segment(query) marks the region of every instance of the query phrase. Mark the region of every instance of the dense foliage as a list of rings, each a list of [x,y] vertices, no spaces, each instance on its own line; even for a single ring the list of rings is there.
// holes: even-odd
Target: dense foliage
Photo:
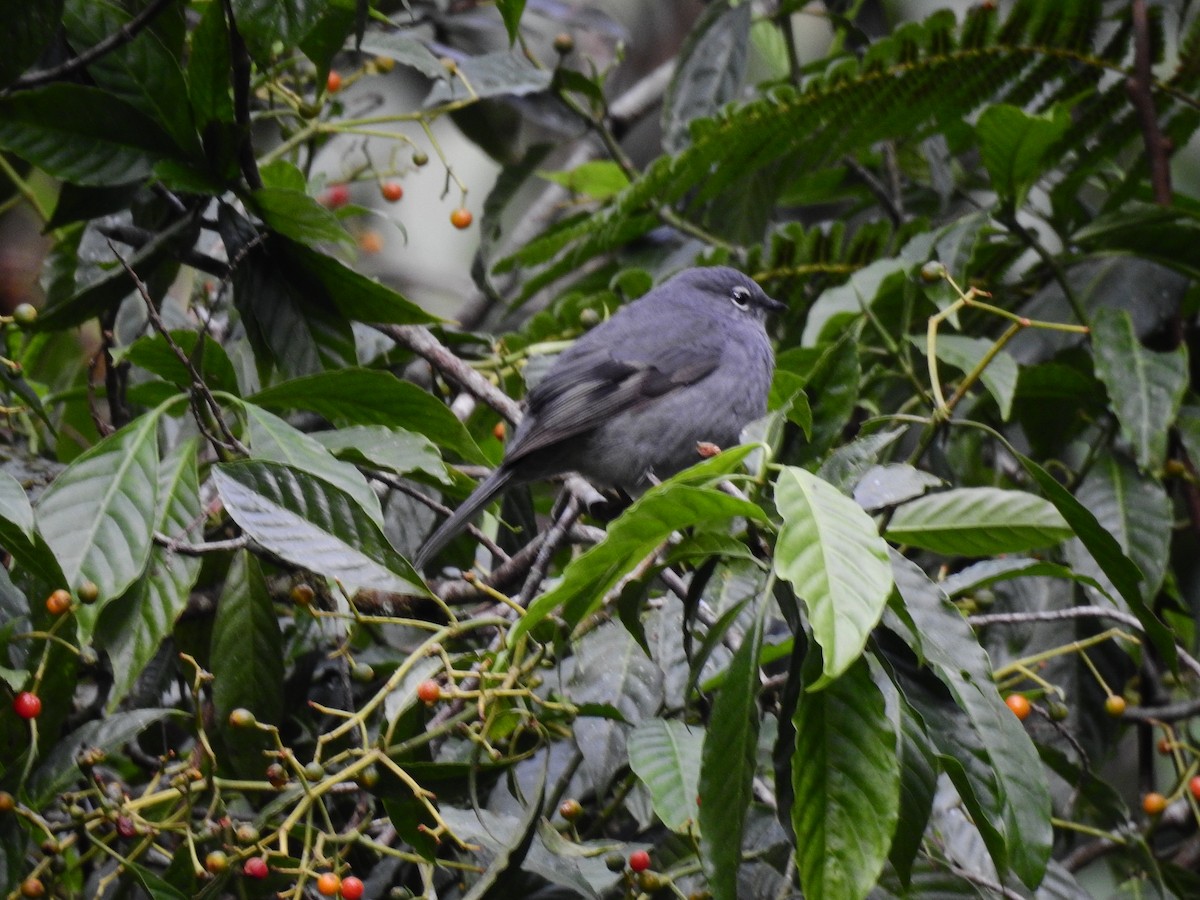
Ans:
[[[1200,30],[1187,4],[1069,0],[978,4],[873,34],[874,3],[826,3],[831,38],[819,57],[803,58],[795,39],[819,18],[801,2],[709,2],[664,78],[630,84],[592,55],[603,17],[574,17],[562,4],[253,0],[50,0],[8,4],[0,44],[0,171],[6,209],[32,208],[50,237],[42,305],[3,317],[0,351],[0,885],[9,897],[607,897],[1200,896],[1200,647],[1200,400],[1192,376],[1200,199],[1174,186],[1200,118]],[[588,505],[594,492],[573,481],[514,492],[422,576],[408,562],[435,519],[501,457],[505,423],[548,354],[675,269],[708,262],[739,265],[789,308],[772,327],[778,362],[768,418],[732,447],[627,503]],[[407,178],[426,165],[444,171],[448,210],[429,228],[479,229],[475,299],[457,328],[360,269],[374,212],[352,203],[346,182],[401,203]],[[503,166],[486,203],[470,195],[434,127],[449,118]],[[389,145],[330,180],[317,155],[368,138]],[[658,117],[658,150],[632,149],[646,116]],[[346,97],[407,96],[400,112]]]

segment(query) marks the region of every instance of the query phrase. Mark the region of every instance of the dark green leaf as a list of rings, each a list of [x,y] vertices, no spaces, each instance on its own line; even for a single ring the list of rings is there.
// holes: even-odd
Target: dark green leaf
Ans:
[[[1095,515],[1066,490],[1054,477],[1035,461],[1018,454],[1021,464],[1036,482],[1048,499],[1056,506],[1075,534],[1136,616],[1161,657],[1173,668],[1177,665],[1176,647],[1173,635],[1143,599],[1139,585],[1144,575],[1124,552],[1114,537],[1100,524]]]
[[[224,348],[209,335],[189,330],[170,331],[170,338],[189,359],[202,378],[204,383],[211,391],[228,393],[237,396],[240,392],[235,369]],[[127,348],[123,354],[113,353],[117,361],[123,359],[152,373],[175,385],[182,391],[188,391],[192,388],[190,372],[161,334],[155,334],[137,340]]]
[[[269,228],[301,244],[314,244],[324,242],[342,245],[349,248],[354,246],[354,240],[336,216],[303,191],[280,188],[265,187],[251,194],[252,207]]]
[[[387,32],[373,32],[364,36],[361,46],[362,51],[391,59],[416,71],[427,78],[436,80],[445,77],[446,71],[439,60],[422,42],[403,31]]]
[[[745,819],[752,800],[752,784],[757,766],[757,744],[761,717],[757,704],[760,681],[758,661],[762,643],[764,604],[760,603],[738,649],[734,655],[712,709],[709,728],[703,744],[699,783],[701,844],[700,855],[714,900],[736,900]]]
[[[101,89],[59,82],[45,87],[0,97],[0,147],[25,159],[55,177],[80,184],[102,186],[121,185],[144,179],[159,159],[172,156],[176,152],[174,141],[157,123],[132,106]]]
[[[887,547],[870,517],[856,504],[827,483],[801,468],[784,467],[776,480],[775,503],[784,521],[776,545],[774,565],[779,576],[792,583],[807,609],[814,637],[823,649],[824,678],[809,687],[815,689],[836,678],[859,658],[871,629],[876,625],[892,590],[891,568],[888,562]]]
[[[197,125],[202,129],[211,122],[233,123],[234,117],[231,71],[232,60],[229,34],[222,3],[210,3],[205,7],[191,36],[191,50],[187,65],[187,77],[190,102]]]
[[[887,860],[899,814],[901,775],[897,701],[893,696],[893,716],[864,659],[860,658],[820,691],[809,690],[800,696],[793,720],[797,740],[792,761],[792,824],[796,837],[798,871],[805,898],[866,898]]]
[[[4,87],[14,80],[29,66],[36,61],[57,30],[63,10],[64,0],[45,0],[31,4],[25,0],[5,0],[0,5],[0,15],[4,23],[4,28],[0,30],[0,87]]]
[[[317,413],[332,422],[359,425],[382,425],[406,428],[425,435],[439,445],[453,450],[472,462],[485,464],[487,460],[462,425],[447,408],[425,391],[386,372],[349,368],[291,380],[263,390],[250,399],[259,406],[290,409],[304,409]]]
[[[258,561],[245,550],[235,553],[218,602],[216,617],[213,627],[210,668],[213,675],[211,690],[219,731],[233,750],[232,758],[225,758],[240,777],[261,778],[266,766],[263,750],[271,746],[269,735],[256,729],[235,727],[228,722],[231,712],[241,707],[250,710],[259,722],[284,725],[283,681],[284,677],[283,643],[277,616]]]
[[[409,563],[400,556],[354,498],[325,481],[288,466],[272,462],[247,461],[220,465],[213,470],[213,479],[231,517],[264,548],[299,567],[339,580],[350,594],[361,588],[406,594],[426,595],[427,589]]]
[[[328,5],[328,0],[231,0],[231,6],[237,26],[251,53],[258,62],[267,63],[271,60],[272,45],[278,42],[285,48],[295,47],[318,21]]]
[[[457,64],[462,76],[450,75],[443,69],[441,79],[436,82],[425,101],[426,107],[434,107],[457,100],[506,96],[523,96],[548,90],[554,76],[549,69],[536,67],[519,51],[509,51],[484,54],[463,59]]]
[[[519,33],[519,23],[525,7],[526,0],[496,0],[496,5],[503,19],[508,34],[510,46],[516,41]]]
[[[1173,352],[1154,352],[1143,347],[1137,338],[1129,312],[1105,308],[1096,311],[1092,324],[1092,337],[1097,375],[1106,387],[1123,435],[1133,446],[1137,461],[1143,469],[1155,471],[1162,466],[1166,455],[1168,431],[1176,416],[1188,381],[1187,347],[1181,346]]]

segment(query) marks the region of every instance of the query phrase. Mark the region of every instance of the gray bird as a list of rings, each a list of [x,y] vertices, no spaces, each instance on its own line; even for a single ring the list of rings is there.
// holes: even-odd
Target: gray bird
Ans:
[[[697,444],[704,441],[724,448],[737,444],[743,426],[764,414],[775,361],[765,329],[766,313],[785,309],[745,274],[727,267],[685,269],[585,334],[561,354],[528,395],[525,413],[507,448],[503,461],[428,539],[414,561],[419,570],[507,486],[576,471],[601,486],[620,488],[632,496],[700,460]]]

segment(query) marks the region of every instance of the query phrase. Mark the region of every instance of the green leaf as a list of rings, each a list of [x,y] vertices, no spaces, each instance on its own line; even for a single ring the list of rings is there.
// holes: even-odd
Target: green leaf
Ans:
[[[614,161],[597,160],[583,163],[570,170],[564,171],[541,171],[537,173],[540,177],[561,185],[573,193],[581,194],[594,199],[606,199],[627,186],[629,182],[628,174]]]
[[[271,59],[272,45],[279,41],[284,48],[295,47],[318,21],[328,5],[328,0],[231,0],[231,5],[237,27],[254,58],[260,63],[268,63]]]
[[[936,795],[939,773],[936,752],[918,716],[902,695],[900,699],[901,729],[900,772],[901,776],[899,817],[889,853],[889,861],[905,885],[910,880],[914,862],[918,858]]]
[[[337,216],[304,191],[271,187],[265,187],[253,192],[250,199],[252,207],[269,228],[301,244],[312,244],[327,242],[353,248],[354,240]]]
[[[356,368],[349,368],[293,379],[267,388],[250,398],[256,404],[267,407],[310,410],[333,422],[358,425],[380,425],[405,428],[423,434],[439,445],[455,451],[471,462],[487,464],[487,460],[461,423],[446,406],[412,383],[400,380],[388,372]]]
[[[1112,407],[1126,439],[1132,444],[1137,461],[1143,469],[1156,470],[1162,466],[1167,451],[1168,430],[1178,412],[1188,381],[1188,358],[1185,344],[1170,352],[1154,352],[1143,347],[1137,338],[1130,315],[1127,311],[1103,308],[1094,313],[1092,325],[1092,343],[1095,356],[1096,373],[1107,389]]]
[[[686,833],[690,824],[697,820],[698,812],[697,795],[705,730],[691,727],[681,720],[655,718],[644,721],[629,735],[627,743],[630,767],[649,790],[655,812],[666,827],[676,832]]]
[[[393,289],[361,274],[335,259],[312,248],[292,242],[283,242],[282,247],[287,261],[302,275],[305,289],[312,291],[314,281],[320,285],[332,306],[346,318],[361,322],[402,325],[434,323],[441,320],[424,310]]]
[[[57,82],[44,87],[0,97],[0,147],[22,157],[54,177],[79,184],[100,186],[132,183],[148,177],[157,161],[176,153],[174,141],[157,123],[129,104],[98,88]]]
[[[28,541],[34,538],[34,521],[33,510],[23,487],[18,481],[6,472],[0,470],[0,546],[7,543],[6,535],[16,534]]]
[[[207,333],[203,334],[190,330],[172,330],[170,334],[171,339],[186,355],[211,391],[224,392],[237,396],[240,392],[235,369],[224,348]],[[125,360],[163,378],[185,391],[191,390],[191,374],[162,336],[158,333],[137,339],[122,352],[114,352],[114,361],[119,362]],[[198,351],[196,346],[202,343]]]
[[[36,516],[38,530],[55,554],[68,584],[73,590],[88,579],[99,587],[99,602],[79,608],[75,616],[81,642],[89,641],[98,614],[105,604],[122,594],[145,569],[149,557],[157,503],[158,463],[157,429],[160,409],[143,415],[81,455],[56,478],[39,500]]]
[[[1050,855],[1052,840],[1050,796],[1038,755],[1022,725],[1005,706],[995,686],[988,658],[959,612],[916,565],[893,552],[892,559],[897,588],[918,634],[937,637],[921,641],[921,651],[940,686],[915,677],[900,684],[905,696],[923,717],[931,740],[938,749],[944,767],[979,830],[999,872],[1011,869],[1023,883],[1034,888],[1041,880]]]
[[[527,0],[496,0],[496,5],[504,22],[511,46],[515,42],[519,34],[519,25]]]
[[[403,31],[372,31],[365,35],[362,41],[361,50],[367,53],[388,58],[415,70],[428,79],[434,80],[446,77],[446,71],[439,60],[422,42]]]
[[[29,3],[22,0],[8,0],[0,5],[5,28],[0,29],[0,87],[5,87],[37,60],[58,29],[63,10],[64,0],[46,0],[36,3]]]
[[[34,574],[48,586],[65,586],[67,581],[52,550],[34,528],[34,515],[24,488],[12,476],[0,471],[0,547],[12,555],[18,566]]]
[[[899,815],[901,774],[897,700],[893,699],[891,713],[865,659],[860,658],[822,690],[802,693],[793,716],[796,744],[792,759],[793,806],[792,825],[796,838],[796,855],[803,895],[810,900],[829,898],[865,898],[876,882],[887,859]]]
[[[340,460],[399,475],[420,472],[442,483],[450,483],[445,465],[434,444],[423,435],[407,429],[377,425],[363,425],[313,433],[309,436]]]
[[[1017,454],[1017,458],[1069,524],[1073,531],[1138,619],[1157,651],[1166,663],[1174,669],[1178,665],[1174,636],[1143,599],[1139,586],[1144,576],[1134,562],[1126,555],[1113,535],[1099,523],[1095,515],[1066,490],[1048,471],[1028,457]]]
[[[1005,553],[1016,553],[1055,545],[1072,536],[1071,529],[1054,505],[1033,494],[994,488],[958,488],[925,496],[900,506],[889,523],[886,536],[893,542],[920,547],[949,556],[987,556]]]
[[[553,82],[553,73],[550,69],[535,67],[519,50],[480,54],[458,61],[458,70],[462,76],[448,77],[444,69],[441,78],[435,82],[425,102],[426,109],[458,100],[480,99],[504,96],[525,96],[547,90]]]
[[[352,497],[377,526],[383,528],[383,516],[378,497],[362,475],[354,466],[338,461],[316,440],[260,407],[247,403],[242,407],[247,419],[250,448],[255,458],[282,463],[324,480]]]
[[[757,505],[731,496],[711,487],[695,487],[684,480],[693,476],[691,469],[650,489],[609,526],[605,539],[568,564],[559,583],[535,600],[509,635],[512,642],[561,607],[568,626],[572,628],[597,609],[608,591],[674,531],[691,526],[715,527],[737,517],[764,520],[764,513]],[[722,454],[709,463],[729,454],[742,459],[753,447],[744,447]]]
[[[700,856],[714,900],[736,900],[745,818],[753,798],[752,785],[757,766],[757,748],[760,718],[757,700],[760,683],[758,661],[762,644],[764,603],[760,603],[744,636],[728,667],[726,676],[712,708],[709,728],[704,740],[699,781],[701,845]]]
[[[1015,359],[1004,349],[994,355],[980,375],[980,381],[996,401],[1002,420],[1007,421],[1010,415],[1019,377],[1019,370]],[[995,346],[995,341],[962,335],[938,334],[936,342],[936,355],[938,360],[969,374]],[[911,335],[909,340],[923,351],[926,347],[925,336]]]
[[[243,461],[214,467],[213,479],[229,514],[259,545],[297,566],[340,581],[351,595],[359,588],[425,596],[427,591],[419,576],[389,543],[383,533],[350,495],[319,478],[277,462]]]
[[[106,701],[110,714],[133,687],[145,667],[156,655],[162,643],[172,632],[176,621],[187,605],[191,590],[200,575],[201,559],[175,552],[165,547],[153,545],[146,572],[123,597],[107,606],[97,621],[97,644],[107,651],[113,670],[113,684]],[[192,438],[178,446],[158,467],[158,506],[155,529],[170,538],[197,543],[203,534],[189,535],[202,516],[197,469],[198,440]]]
[[[211,122],[233,123],[235,118],[232,91],[230,39],[222,3],[210,3],[204,9],[191,35],[191,49],[187,65],[187,79],[190,102],[197,125],[202,129]]]
[[[976,135],[979,141],[981,159],[991,178],[993,187],[1002,199],[1020,207],[1027,193],[1048,165],[1048,152],[1063,136],[1071,124],[1070,112],[1065,106],[1055,106],[1049,114],[1031,115],[1018,107],[1005,104],[994,104],[979,115],[976,125]]]
[[[154,28],[143,28],[131,40],[122,42],[91,62],[86,70],[91,80],[99,87],[137,108],[165,130],[184,154],[193,158],[201,158],[202,150],[196,128],[192,120],[184,74],[177,56],[165,43]],[[81,53],[100,43],[127,26],[134,16],[114,0],[68,0],[64,12],[63,23],[74,51]]]
[[[237,728],[228,723],[230,713],[237,708],[247,708],[261,722],[283,726],[285,710],[283,696],[284,666],[283,642],[278,619],[258,561],[243,549],[235,554],[218,601],[212,636],[209,666],[213,676],[211,688],[218,728],[234,752],[224,759],[240,777],[261,778],[265,767],[263,751],[272,745],[267,734],[252,728]]]
[[[689,135],[688,126],[692,120],[712,116],[725,104],[737,98],[742,88],[748,60],[751,19],[751,5],[746,3],[732,5],[726,2],[711,3],[701,16],[681,49],[676,66],[663,103],[662,121],[663,145],[668,152],[675,153],[687,146]]]
[[[1139,594],[1147,604],[1152,604],[1162,586],[1168,567],[1173,528],[1171,500],[1163,486],[1157,479],[1141,471],[1128,459],[1103,450],[1097,457],[1076,490],[1076,498],[1116,540],[1143,576]],[[1069,560],[1080,574],[1096,578],[1109,593],[1117,591],[1082,542],[1073,541],[1067,548]]]
[[[775,502],[783,521],[776,544],[774,566],[778,576],[792,583],[807,608],[814,638],[822,646],[824,674],[810,689],[818,689],[848,669],[861,654],[870,631],[877,624],[893,587],[886,545],[869,516],[858,505],[828,484],[805,470],[789,466],[782,469],[776,481]]]

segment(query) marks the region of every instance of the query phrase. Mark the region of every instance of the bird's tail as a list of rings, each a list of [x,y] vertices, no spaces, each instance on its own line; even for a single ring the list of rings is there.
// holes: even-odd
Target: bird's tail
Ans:
[[[414,560],[414,566],[419,571],[459,533],[475,516],[475,515],[513,481],[513,470],[504,466],[499,466],[482,482],[476,488],[468,498],[433,532],[420,549]]]

